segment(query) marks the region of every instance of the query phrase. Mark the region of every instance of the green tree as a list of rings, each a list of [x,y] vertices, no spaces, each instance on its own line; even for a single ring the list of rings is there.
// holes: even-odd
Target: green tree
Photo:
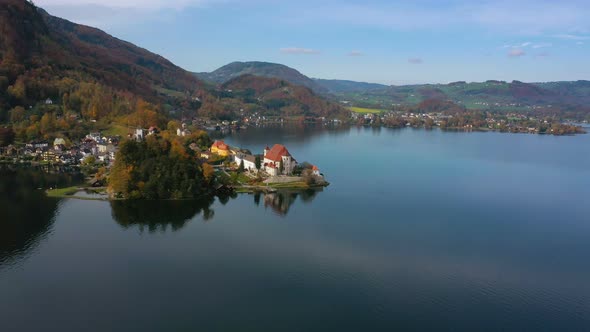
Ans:
[[[255,166],[257,170],[260,170],[261,168],[261,159],[259,155],[258,154],[255,158]]]
[[[214,176],[212,167],[205,164],[201,165],[192,158],[188,158],[188,151],[180,151],[184,146],[175,140],[177,138],[171,139],[160,136],[150,135],[145,141],[139,142],[131,140],[125,141],[120,144],[109,182],[109,191],[113,196],[130,199],[175,199],[196,198],[211,193]]]
[[[243,173],[244,171],[244,164],[243,160],[241,160],[238,167],[237,172],[239,173]]]
[[[93,156],[89,156],[85,158],[82,163],[83,165],[88,166],[94,165],[96,162],[96,158]]]

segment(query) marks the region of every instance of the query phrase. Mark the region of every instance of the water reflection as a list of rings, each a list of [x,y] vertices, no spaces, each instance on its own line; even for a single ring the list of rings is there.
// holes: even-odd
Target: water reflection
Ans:
[[[207,221],[212,219],[215,213],[211,206],[215,199],[211,197],[207,199],[175,201],[171,200],[163,201],[111,201],[112,216],[115,221],[124,228],[127,229],[134,227],[138,227],[141,232],[148,231],[149,233],[160,232],[164,232],[169,229],[173,231],[179,230],[198,215],[202,213],[203,220]]]
[[[214,220],[215,212],[212,206],[216,199],[212,197],[207,199],[178,201],[171,200],[163,201],[110,201],[113,219],[125,229],[136,227],[142,232],[146,231],[150,233],[163,232],[169,230],[178,231],[201,214],[204,221]],[[258,193],[252,194],[255,205],[259,206],[262,201],[265,208],[269,208],[278,215],[283,216],[287,215],[291,207],[298,199],[305,204],[312,202],[316,196],[323,189],[295,190],[284,190],[272,193]],[[225,205],[238,196],[234,194],[230,196],[218,196],[217,199],[221,205]]]
[[[298,198],[304,203],[311,203],[319,192],[323,191],[322,187],[317,189],[299,190],[300,191],[288,190],[284,190],[272,193],[258,193],[254,194],[254,203],[258,206],[262,199],[265,208],[270,208],[277,214],[281,216],[287,216],[292,205],[296,202]]]
[[[59,199],[47,199],[42,188],[59,185],[64,186],[72,185],[81,182],[81,176],[77,174],[59,174],[47,173],[37,169],[12,171],[4,168],[0,170],[0,210],[2,214],[0,221],[0,268],[14,263],[31,252],[50,231],[59,203]]]

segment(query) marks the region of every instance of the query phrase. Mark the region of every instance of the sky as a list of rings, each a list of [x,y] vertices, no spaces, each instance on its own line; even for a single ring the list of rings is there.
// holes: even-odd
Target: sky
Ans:
[[[187,70],[197,72],[212,71],[233,61],[267,61],[288,65],[311,77],[330,79],[342,79],[389,84],[446,83],[455,81],[516,80],[532,82],[590,79],[590,0],[514,0],[510,1],[446,0],[408,0],[398,1],[376,0],[355,1],[349,0],[57,0],[35,0],[36,4],[52,14],[78,23],[97,27],[116,37],[133,43],[163,56]]]

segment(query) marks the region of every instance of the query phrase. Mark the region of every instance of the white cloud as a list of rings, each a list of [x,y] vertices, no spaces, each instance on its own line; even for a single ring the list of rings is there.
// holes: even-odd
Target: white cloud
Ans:
[[[317,50],[306,48],[293,47],[289,47],[287,48],[282,48],[281,47],[280,52],[284,54],[296,54],[311,55],[317,54],[321,53]]]
[[[556,38],[568,40],[586,40],[590,39],[590,36],[586,36],[570,34],[557,34],[552,36],[555,38]]]
[[[521,57],[525,55],[526,55],[525,51],[521,49],[512,49],[508,54],[509,57]]]
[[[502,48],[507,49],[520,49],[529,47],[534,49],[545,48],[553,46],[553,44],[552,43],[544,42],[535,43],[531,42],[523,42],[525,43],[515,44],[506,44],[502,46]]]

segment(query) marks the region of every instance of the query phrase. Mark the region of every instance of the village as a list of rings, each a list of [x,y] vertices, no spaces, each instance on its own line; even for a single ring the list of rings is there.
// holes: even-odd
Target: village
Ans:
[[[101,163],[109,166],[115,159],[118,145],[121,139],[119,136],[104,136],[97,132],[93,132],[86,135],[81,141],[73,143],[68,143],[65,138],[56,138],[52,141],[44,140],[36,140],[23,144],[18,145],[14,144],[6,147],[0,148],[1,161],[5,163],[41,165],[57,165],[74,166],[86,163]]]
[[[433,112],[429,113],[394,111],[377,113],[361,113],[351,112],[351,122],[359,125],[382,126],[395,128],[408,127],[421,127],[429,129],[436,127],[444,129],[471,131],[493,131],[517,133],[563,135],[585,133],[584,129],[570,122],[562,122],[550,117],[543,117],[511,112],[501,114],[481,111],[467,111],[456,114],[446,114],[442,112]]]
[[[209,148],[203,149],[193,142],[188,147],[193,153],[197,162],[210,164],[214,169],[220,182],[236,191],[249,192],[260,190],[269,191],[269,188],[294,188],[303,189],[313,187],[322,187],[328,185],[317,166],[307,163],[299,163],[284,145],[276,144],[271,147],[267,147],[259,154],[254,154],[248,150],[232,147],[221,140],[216,140]],[[22,144],[13,144],[6,147],[0,148],[0,163],[27,166],[63,166],[77,168],[90,168],[96,170],[100,167],[108,171],[115,163],[119,144],[124,138],[141,142],[151,135],[160,135],[160,130],[156,127],[151,127],[147,129],[139,128],[130,131],[126,137],[104,135],[99,132],[91,132],[78,142],[71,142],[64,138],[59,137],[52,140],[37,140]],[[174,134],[180,137],[190,136],[191,132],[183,122]],[[102,180],[101,185],[106,183]]]
[[[241,192],[257,191],[263,189],[268,192],[269,188],[298,189],[304,189],[314,187],[323,187],[329,184],[317,166],[306,162],[300,163],[295,159],[284,145],[278,144],[263,149],[262,154],[253,154],[248,150],[240,149],[230,146],[221,140],[216,140],[209,150],[200,152],[200,157],[217,167],[220,179],[225,178],[225,182]]]

